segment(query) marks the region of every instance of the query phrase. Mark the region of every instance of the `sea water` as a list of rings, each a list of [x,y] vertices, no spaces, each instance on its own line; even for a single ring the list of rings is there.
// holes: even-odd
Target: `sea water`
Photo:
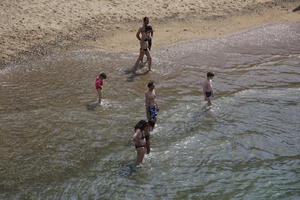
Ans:
[[[227,36],[178,43],[159,49],[152,50],[153,61],[152,72],[141,75],[135,75],[126,72],[133,66],[138,54],[129,52],[109,52],[86,49],[82,48],[74,51],[62,52],[33,59],[23,63],[9,66],[0,72],[0,199],[178,199],[300,199],[300,105],[300,23],[286,23],[257,27]],[[145,119],[144,94],[149,80],[155,80],[157,97],[160,108],[157,125],[151,135],[151,153],[145,157],[145,163],[140,167],[134,167],[136,152],[131,140],[134,125],[140,120]],[[208,107],[203,97],[201,85],[208,71],[214,72],[213,86],[215,90],[215,96],[212,107]],[[96,105],[97,95],[94,85],[95,77],[103,71],[108,76],[104,84],[102,106]]]

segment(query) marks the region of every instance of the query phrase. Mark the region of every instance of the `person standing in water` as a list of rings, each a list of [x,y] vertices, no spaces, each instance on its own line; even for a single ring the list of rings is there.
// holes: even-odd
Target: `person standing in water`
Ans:
[[[135,125],[134,130],[134,134],[132,138],[134,142],[136,151],[137,153],[136,163],[137,165],[143,162],[144,156],[147,150],[146,143],[146,138],[145,131],[146,133],[148,128],[148,124],[145,120],[141,120]]]
[[[145,93],[145,100],[146,114],[148,121],[153,120],[155,124],[156,123],[157,117],[157,113],[159,110],[158,103],[157,105],[156,99],[155,86],[153,81],[150,81],[147,85],[148,89]]]
[[[215,75],[211,72],[208,72],[207,75],[207,79],[204,81],[203,86],[204,100],[206,100],[207,101],[209,106],[212,105],[211,101],[214,96],[212,85],[212,80],[214,76]]]
[[[140,53],[138,58],[136,62],[134,68],[136,72],[137,68],[142,61],[143,63],[143,58],[145,54],[147,57],[148,66],[148,70],[151,71],[152,57],[151,59],[150,51],[152,43],[153,31],[152,26],[149,25],[149,19],[148,17],[144,17],[143,20],[143,26],[139,28],[136,34],[137,39],[140,41]]]
[[[102,96],[102,88],[104,83],[104,79],[108,78],[107,77],[105,73],[101,73],[97,78],[96,76],[95,85],[98,95],[98,103],[101,104]]]

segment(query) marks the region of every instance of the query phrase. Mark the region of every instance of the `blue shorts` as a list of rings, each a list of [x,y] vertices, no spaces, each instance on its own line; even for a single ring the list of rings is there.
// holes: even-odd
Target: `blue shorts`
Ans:
[[[157,111],[156,106],[148,106],[147,110],[148,112],[148,116],[147,117],[151,118],[147,120],[155,119],[157,116]]]

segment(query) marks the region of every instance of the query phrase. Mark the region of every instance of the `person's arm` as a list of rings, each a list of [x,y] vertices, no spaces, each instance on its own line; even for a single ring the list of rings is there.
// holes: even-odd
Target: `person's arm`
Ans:
[[[206,93],[208,89],[207,86],[208,88],[207,81],[204,81],[203,84],[203,90],[204,100],[205,100],[209,99],[206,97]]]
[[[149,105],[148,100],[148,96],[146,91],[145,94],[145,106],[147,107]]]
[[[212,87],[211,86],[212,97],[214,97],[214,91]]]
[[[150,152],[150,130],[146,130],[145,133],[146,144],[147,154],[151,153]]]
[[[141,30],[141,29],[140,27],[136,34],[136,38],[139,40],[141,40],[140,36]]]
[[[159,107],[156,100],[155,101],[155,106],[157,111],[159,112]]]
[[[151,38],[153,38],[153,29],[151,29],[150,35],[151,33]]]
[[[157,111],[159,111],[159,107],[157,103],[157,102],[156,98],[154,103]],[[154,93],[156,97],[156,93],[154,91]]]
[[[104,83],[102,79],[101,78],[99,84],[101,91],[103,87],[103,85]]]
[[[139,138],[138,138],[140,130],[138,129],[137,129],[134,134],[132,138],[132,139],[136,144],[138,142]]]
[[[208,82],[204,81],[203,86],[203,91],[204,95],[207,90],[207,83]]]
[[[150,152],[150,137],[146,142],[147,154],[151,153]]]

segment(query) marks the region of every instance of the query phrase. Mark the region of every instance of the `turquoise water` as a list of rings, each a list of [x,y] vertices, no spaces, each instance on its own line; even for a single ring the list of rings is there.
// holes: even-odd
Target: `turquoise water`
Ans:
[[[135,61],[137,54],[128,52],[106,52],[84,49],[68,52],[61,52],[9,67],[1,71],[0,76],[0,178],[0,199],[162,199],[300,199],[300,124],[300,77],[300,23],[288,23],[258,27],[228,36],[180,43],[152,51],[155,71],[144,75],[134,76],[125,72]],[[160,109],[158,124],[152,134],[151,144],[152,150],[150,155],[146,156],[144,165],[140,168],[134,167],[135,149],[130,140],[133,133],[133,127],[138,120],[145,118],[144,107],[144,91],[149,80],[154,80],[157,84],[157,92]],[[201,92],[201,83],[209,70],[217,74],[214,80],[215,96],[212,107],[207,107]],[[105,72],[109,75],[105,83],[103,106],[88,110],[86,106],[96,102],[96,93],[94,87],[94,79],[99,72]]]

